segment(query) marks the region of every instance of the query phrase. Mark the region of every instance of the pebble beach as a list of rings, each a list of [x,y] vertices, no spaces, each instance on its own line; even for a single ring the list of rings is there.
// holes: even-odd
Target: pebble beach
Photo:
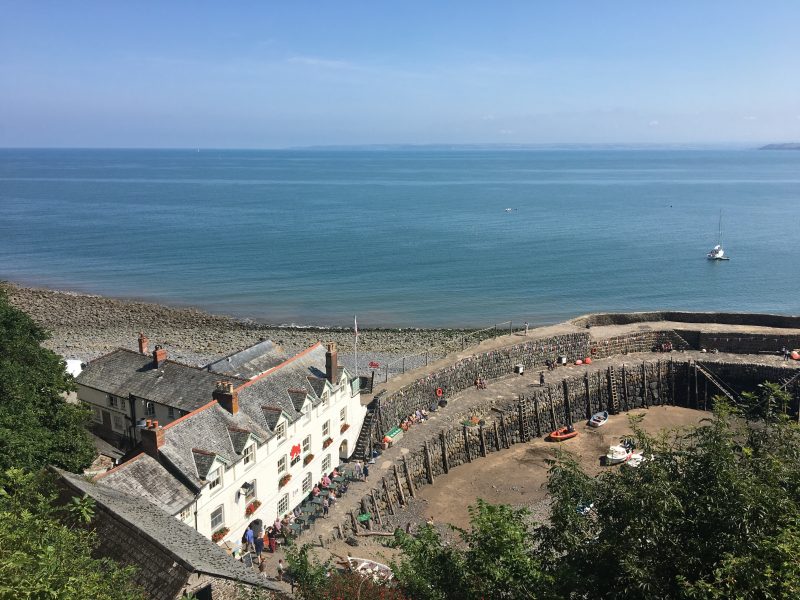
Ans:
[[[353,366],[354,333],[350,328],[280,326],[205,312],[194,308],[169,306],[153,303],[66,291],[27,287],[4,282],[0,284],[5,291],[11,303],[25,312],[51,334],[45,346],[67,359],[91,360],[120,347],[136,350],[138,331],[144,332],[153,344],[162,344],[172,359],[192,365],[201,365],[269,338],[281,347],[287,355],[292,355],[319,341],[337,343],[342,364]],[[436,358],[461,347],[464,334],[473,343],[478,339],[467,329],[359,329],[358,347],[359,373],[364,374],[369,371],[369,362],[378,362],[382,367],[405,356],[429,350],[430,358]],[[407,360],[406,368],[411,368],[424,359],[424,355],[420,358]],[[390,370],[395,373],[402,367],[395,363]]]

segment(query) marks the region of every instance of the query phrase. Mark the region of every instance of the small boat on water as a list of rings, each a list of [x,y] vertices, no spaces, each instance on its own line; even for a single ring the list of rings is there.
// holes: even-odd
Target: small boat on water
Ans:
[[[550,433],[548,437],[552,441],[564,441],[576,437],[579,433],[572,427],[562,427]]]
[[[596,428],[604,425],[607,421],[609,417],[609,412],[605,411],[594,413],[588,423],[591,426]]]
[[[724,255],[724,250],[722,246],[722,235],[721,222],[722,212],[720,211],[719,223],[718,236],[718,244],[714,246],[710,252],[708,252],[707,257],[710,260],[715,260],[726,261],[731,259]]]
[[[624,445],[613,445],[615,446],[610,446],[605,458],[606,458],[606,464],[609,465],[620,464],[626,462],[631,458],[633,454],[631,449]]]

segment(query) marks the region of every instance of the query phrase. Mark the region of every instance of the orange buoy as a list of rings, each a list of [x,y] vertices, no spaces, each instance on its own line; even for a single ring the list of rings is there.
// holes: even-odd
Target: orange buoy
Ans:
[[[584,360],[584,364],[588,365],[592,364],[592,360],[591,357],[586,357]]]
[[[577,360],[576,360],[574,364],[577,365],[581,365],[583,364],[583,360],[579,359]]]
[[[794,360],[800,360],[800,352],[796,351],[792,351],[790,357]]]
[[[443,395],[443,391],[441,387],[440,387],[436,389],[436,396],[438,397],[442,397]]]

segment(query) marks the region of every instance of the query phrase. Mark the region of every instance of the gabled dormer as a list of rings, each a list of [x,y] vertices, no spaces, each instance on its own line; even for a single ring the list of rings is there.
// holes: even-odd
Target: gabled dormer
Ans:
[[[224,486],[224,472],[226,467],[229,466],[230,462],[218,454],[201,449],[193,448],[192,452],[199,479],[205,482],[212,493],[218,491]]]
[[[273,434],[279,444],[285,441],[287,437],[287,426],[290,421],[290,417],[284,410],[279,407],[269,406],[262,406],[261,408],[264,415],[267,426]]]

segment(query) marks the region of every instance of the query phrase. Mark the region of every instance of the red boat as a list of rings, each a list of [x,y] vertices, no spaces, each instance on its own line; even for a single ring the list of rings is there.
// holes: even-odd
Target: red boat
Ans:
[[[578,431],[573,428],[567,427],[562,427],[550,433],[548,437],[552,441],[562,441],[570,439],[578,435]]]

